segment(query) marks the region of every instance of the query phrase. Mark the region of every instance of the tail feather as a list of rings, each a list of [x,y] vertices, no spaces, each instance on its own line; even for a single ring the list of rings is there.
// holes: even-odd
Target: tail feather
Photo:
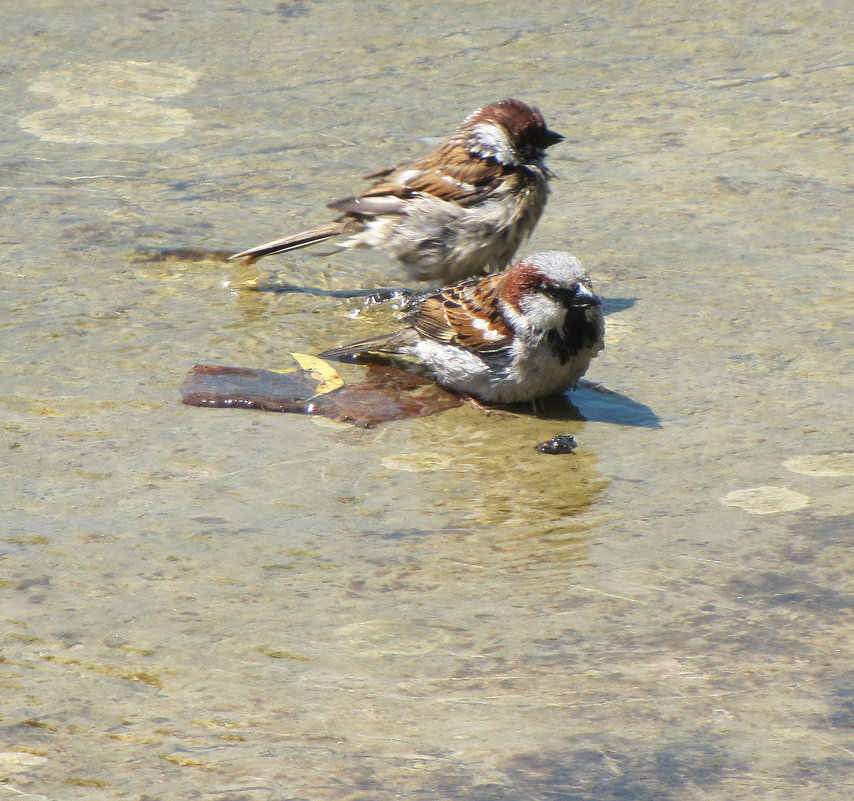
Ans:
[[[402,352],[402,348],[409,344],[413,333],[413,329],[403,329],[403,330],[362,340],[325,351],[318,355],[322,358],[337,358],[349,356],[357,356],[370,353],[398,354]]]
[[[268,242],[230,256],[231,260],[242,258],[252,261],[268,255],[304,248],[346,232],[346,223],[339,220],[293,235]]]

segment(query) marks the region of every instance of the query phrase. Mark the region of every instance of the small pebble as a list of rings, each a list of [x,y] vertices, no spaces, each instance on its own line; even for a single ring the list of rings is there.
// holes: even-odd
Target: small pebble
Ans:
[[[572,435],[563,435],[557,434],[549,440],[537,444],[535,448],[539,453],[555,455],[573,453],[578,446],[578,443]]]

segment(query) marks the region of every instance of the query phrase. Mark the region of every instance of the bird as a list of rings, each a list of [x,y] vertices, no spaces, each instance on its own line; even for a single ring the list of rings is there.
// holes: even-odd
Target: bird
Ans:
[[[478,402],[503,404],[534,401],[574,387],[604,345],[605,325],[600,299],[594,292],[590,276],[577,258],[563,251],[541,251],[521,259],[504,271],[470,279],[414,296],[404,311],[406,328],[321,352],[321,358],[347,360],[355,357],[387,354],[413,357],[443,387]]]
[[[540,110],[510,97],[469,113],[451,137],[426,156],[363,176],[374,182],[363,192],[328,204],[328,208],[342,213],[335,220],[300,233],[261,244],[230,256],[250,263],[267,255],[303,248],[336,237],[346,236],[339,248],[376,248],[400,260],[411,279],[445,284],[508,266],[521,242],[531,234],[544,209],[553,173],[544,165],[546,150],[565,138],[548,128]]]

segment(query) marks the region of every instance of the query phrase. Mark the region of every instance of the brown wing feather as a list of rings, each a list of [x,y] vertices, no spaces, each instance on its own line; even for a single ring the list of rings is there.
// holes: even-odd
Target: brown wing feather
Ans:
[[[495,189],[504,178],[505,168],[496,176],[496,164],[481,158],[474,158],[464,146],[458,142],[452,140],[447,142],[435,153],[415,161],[408,165],[409,174],[404,174],[405,184],[415,190],[429,194],[467,206],[481,201]]]
[[[362,176],[362,180],[373,180],[385,177],[392,173],[399,168],[399,165],[395,166],[391,166],[377,170],[371,173]]]
[[[512,338],[512,332],[501,316],[498,304],[498,295],[503,275],[496,274],[447,287],[434,293],[420,302],[413,317],[413,327],[422,335],[440,342],[458,345],[479,353],[496,353],[508,347]]]
[[[410,181],[408,185],[413,191],[437,197],[446,201],[457,203],[463,206],[470,206],[482,201],[492,192],[499,182],[494,180],[483,184],[470,183],[461,178],[456,177],[448,170],[444,170],[440,173],[422,174]]]
[[[404,213],[407,205],[403,202],[418,194],[425,194],[465,206],[477,204],[490,195],[505,177],[506,169],[502,168],[501,173],[496,175],[495,164],[480,158],[473,158],[463,145],[451,140],[429,155],[397,167],[380,170],[364,177],[375,180],[374,184],[359,194],[330,203],[329,207],[339,211],[365,216],[392,213]]]
[[[372,217],[387,214],[402,214],[406,211],[405,195],[398,189],[394,191],[388,191],[372,193],[363,193],[357,196],[343,199],[327,204],[328,208],[362,217]]]
[[[439,342],[450,343],[454,341],[456,330],[449,322],[442,296],[437,293],[424,299],[419,305],[411,319],[413,327],[421,334]]]
[[[392,196],[402,198],[410,198],[414,193],[413,189],[406,185],[401,183],[382,181],[376,183],[356,196],[358,198],[366,198],[386,196]]]

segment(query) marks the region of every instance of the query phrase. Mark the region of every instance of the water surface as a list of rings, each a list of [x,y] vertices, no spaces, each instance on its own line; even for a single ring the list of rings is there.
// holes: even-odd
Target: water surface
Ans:
[[[619,2],[525,8],[509,2],[362,3],[322,0],[258,5],[212,2],[129,9],[40,1],[5,10],[0,132],[4,212],[0,416],[3,492],[0,795],[46,799],[560,799],[564,801],[703,799],[849,799],[852,791],[851,512],[850,190],[844,176],[851,162],[849,5],[839,2],[683,5]],[[323,220],[323,203],[354,191],[357,176],[426,151],[474,108],[508,95],[537,104],[566,141],[550,155],[557,180],[544,218],[524,250],[568,248],[591,269],[610,310],[608,344],[587,375],[618,396],[580,389],[571,397],[584,419],[488,418],[469,408],[365,431],[298,416],[181,407],[177,388],[194,362],[277,368],[291,351],[314,353],[389,324],[388,316],[333,299],[229,290],[242,271],[218,260],[146,261],[146,252],[191,247],[233,251]],[[404,281],[393,265],[368,252],[320,259],[306,252],[258,263],[262,275],[323,287],[385,286]],[[573,456],[543,457],[532,446],[556,433],[573,433],[582,445]]]

